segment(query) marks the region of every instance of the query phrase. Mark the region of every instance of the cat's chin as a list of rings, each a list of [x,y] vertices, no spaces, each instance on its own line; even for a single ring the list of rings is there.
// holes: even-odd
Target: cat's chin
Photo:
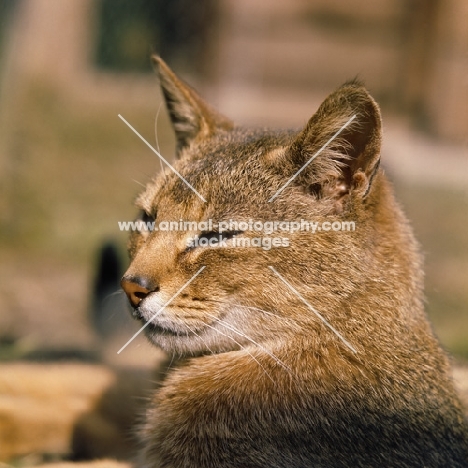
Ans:
[[[189,332],[184,333],[168,328],[166,328],[156,323],[151,322],[146,324],[145,323],[145,328],[147,335],[152,337],[156,335],[161,336],[169,336],[178,337],[176,336],[187,337],[194,334]]]
[[[157,324],[151,323],[145,327],[145,335],[151,344],[161,349],[168,354],[176,354],[179,356],[193,357],[202,355],[215,354],[232,351],[239,349],[237,346],[232,346],[232,341],[222,342],[214,342],[208,338],[204,330],[199,330],[195,333],[192,332],[184,333],[165,328]]]
[[[196,337],[194,333],[188,331],[186,332],[182,332],[164,327],[156,323],[151,322],[151,323],[145,325],[145,334],[150,343],[169,353],[189,354],[198,354],[204,352],[195,345]]]

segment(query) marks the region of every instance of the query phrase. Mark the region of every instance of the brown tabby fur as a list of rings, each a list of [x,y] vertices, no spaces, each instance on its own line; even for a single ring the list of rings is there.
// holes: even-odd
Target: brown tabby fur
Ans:
[[[127,282],[143,284],[149,293],[132,312],[145,324],[204,265],[205,269],[145,328],[150,341],[179,358],[153,398],[142,433],[144,444],[142,467],[188,468],[257,467],[468,467],[468,440],[466,424],[452,385],[448,360],[432,333],[423,308],[423,285],[421,256],[406,219],[379,164],[382,133],[379,107],[359,82],[348,82],[328,97],[301,132],[240,128],[211,110],[192,89],[185,84],[158,58],[162,88],[178,141],[177,171],[208,201],[204,203],[169,169],[150,183],[136,202],[147,218],[163,221],[242,220],[333,221],[352,220],[357,224],[355,232],[286,233],[290,240],[289,248],[185,248],[190,232],[135,233],[130,240],[131,264],[124,278]],[[357,117],[271,204],[268,200],[355,113]],[[356,350],[355,354],[268,267],[273,266]],[[258,233],[246,232],[242,236],[256,237]]]

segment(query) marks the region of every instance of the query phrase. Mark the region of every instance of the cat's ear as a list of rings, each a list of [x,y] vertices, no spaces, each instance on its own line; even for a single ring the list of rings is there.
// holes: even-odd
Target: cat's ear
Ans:
[[[340,201],[352,191],[365,197],[371,189],[372,180],[379,167],[382,131],[379,107],[360,82],[352,81],[342,86],[325,100],[290,147],[284,153],[284,161],[291,171],[298,171],[301,167],[297,182],[306,187],[308,191],[319,198],[325,197]]]
[[[206,103],[203,100],[192,88],[181,80],[168,66],[160,57],[153,56],[152,59],[159,72],[160,84],[172,124],[176,135],[177,145],[177,155],[185,147],[189,146],[191,142],[198,138],[201,139],[208,138],[220,129],[229,130],[233,128],[234,124],[227,118],[219,114]]]

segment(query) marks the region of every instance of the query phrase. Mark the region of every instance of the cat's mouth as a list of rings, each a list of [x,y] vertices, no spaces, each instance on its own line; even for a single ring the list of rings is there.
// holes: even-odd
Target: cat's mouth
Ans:
[[[196,315],[200,313],[204,309],[200,307],[191,308],[185,307],[179,307],[174,305],[165,309],[163,313],[148,317],[148,314],[140,310],[136,309],[134,317],[137,318],[145,329],[146,334],[150,337],[159,336],[178,337],[185,338],[199,336],[199,334],[204,332],[207,327],[211,329],[213,324],[207,322]],[[178,316],[181,310],[184,312],[184,316]],[[174,308],[178,313],[173,313]]]
[[[193,334],[189,331],[183,332],[179,330],[175,330],[161,326],[156,323],[143,321],[144,323],[147,334],[155,335],[154,334],[165,336],[171,336],[178,337],[189,336]]]

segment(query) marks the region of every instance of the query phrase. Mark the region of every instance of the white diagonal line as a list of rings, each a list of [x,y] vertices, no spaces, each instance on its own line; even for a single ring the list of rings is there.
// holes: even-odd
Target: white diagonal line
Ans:
[[[150,145],[147,141],[128,121],[119,114],[118,113],[118,117],[138,136],[157,156],[187,185],[204,203],[206,200],[186,179],[166,160],[152,145]]]
[[[203,265],[191,278],[191,279],[184,284],[164,305],[152,316],[150,320],[148,320],[144,326],[139,329],[125,345],[121,347],[121,349],[116,353],[119,354],[139,335],[154,319],[189,285],[205,268]]]
[[[318,150],[291,178],[267,201],[270,203],[297,177],[324,149],[356,118],[356,114],[355,114]]]
[[[281,280],[285,284],[294,292],[297,296],[329,329],[334,332],[353,353],[357,353],[356,349],[330,324],[327,320],[323,318],[319,312],[305,300],[295,288],[287,281],[281,276],[273,266],[268,266]]]

